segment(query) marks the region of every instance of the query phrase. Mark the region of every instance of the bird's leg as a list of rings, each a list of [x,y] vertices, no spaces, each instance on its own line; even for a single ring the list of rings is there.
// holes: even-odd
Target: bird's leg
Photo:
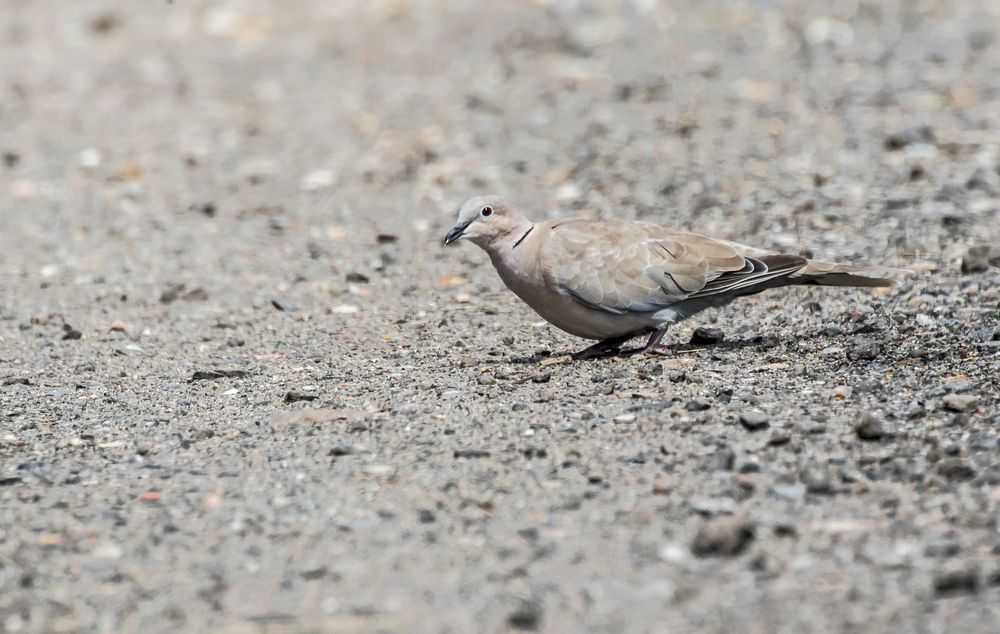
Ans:
[[[619,337],[603,340],[591,346],[572,354],[573,360],[582,360],[607,356],[617,353],[622,345],[632,337],[626,336],[624,337]]]
[[[652,352],[663,354],[666,349],[658,347],[659,342],[667,330],[667,326],[662,326],[652,332],[646,344],[642,347],[620,352],[619,355],[623,357],[646,354]]]

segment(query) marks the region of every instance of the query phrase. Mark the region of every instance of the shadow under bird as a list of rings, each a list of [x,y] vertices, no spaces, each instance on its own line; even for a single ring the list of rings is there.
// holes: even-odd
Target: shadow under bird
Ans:
[[[669,326],[706,309],[725,305],[737,298],[777,287],[796,285],[891,287],[891,280],[861,275],[865,268],[811,260],[798,255],[783,254],[692,233],[672,230],[653,223],[619,220],[559,219],[536,223],[495,195],[472,197],[461,208],[456,225],[446,234],[445,245],[467,239],[486,251],[504,284],[549,323],[575,336],[599,342],[572,355],[574,359],[663,352],[658,343]],[[630,339],[648,333],[650,337],[644,346],[624,351],[620,348]]]

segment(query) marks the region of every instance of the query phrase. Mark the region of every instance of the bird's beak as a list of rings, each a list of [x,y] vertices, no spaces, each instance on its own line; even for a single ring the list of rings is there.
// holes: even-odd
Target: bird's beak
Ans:
[[[472,223],[472,219],[467,221],[459,222],[447,233],[444,240],[444,244],[448,245],[461,238],[467,228]]]

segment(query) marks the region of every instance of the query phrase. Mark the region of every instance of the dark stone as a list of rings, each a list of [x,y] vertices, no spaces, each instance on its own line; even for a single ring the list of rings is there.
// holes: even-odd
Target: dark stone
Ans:
[[[349,445],[339,445],[330,449],[327,455],[334,457],[340,457],[355,454],[355,448]]]
[[[280,298],[273,298],[271,301],[272,306],[278,310],[284,312],[289,312],[297,310],[296,306],[290,302],[284,299]]]
[[[690,340],[690,345],[714,345],[722,342],[725,338],[725,334],[720,328],[700,327],[695,329]]]
[[[436,517],[432,510],[424,509],[420,509],[418,512],[418,521],[423,524],[428,524],[436,522]]]
[[[345,276],[345,281],[352,283],[367,283],[370,281],[368,277],[360,272],[348,272]]]
[[[293,391],[288,391],[284,397],[284,402],[289,403],[304,401],[313,401],[317,399],[317,395],[304,393]]]
[[[468,459],[485,458],[492,456],[490,451],[479,449],[460,449],[454,451],[453,458],[464,458]]]
[[[543,614],[541,606],[534,602],[525,602],[508,616],[507,621],[508,626],[515,630],[528,631],[537,631],[541,626]]]
[[[192,382],[202,380],[214,380],[224,378],[244,378],[250,374],[244,370],[224,370],[220,369],[218,370],[195,371],[189,381]]]
[[[82,333],[74,328],[68,324],[63,324],[63,333],[62,340],[78,340],[82,338]]]
[[[935,576],[933,583],[935,595],[939,597],[946,597],[967,594],[973,594],[978,592],[979,586],[978,572],[970,567],[965,569],[958,569],[942,572]]]

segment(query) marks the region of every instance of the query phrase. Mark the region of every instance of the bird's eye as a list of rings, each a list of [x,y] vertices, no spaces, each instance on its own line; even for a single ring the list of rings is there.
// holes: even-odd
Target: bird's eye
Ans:
[[[488,217],[492,215],[494,211],[492,207],[488,206],[484,206],[481,210],[481,215],[484,217]]]

